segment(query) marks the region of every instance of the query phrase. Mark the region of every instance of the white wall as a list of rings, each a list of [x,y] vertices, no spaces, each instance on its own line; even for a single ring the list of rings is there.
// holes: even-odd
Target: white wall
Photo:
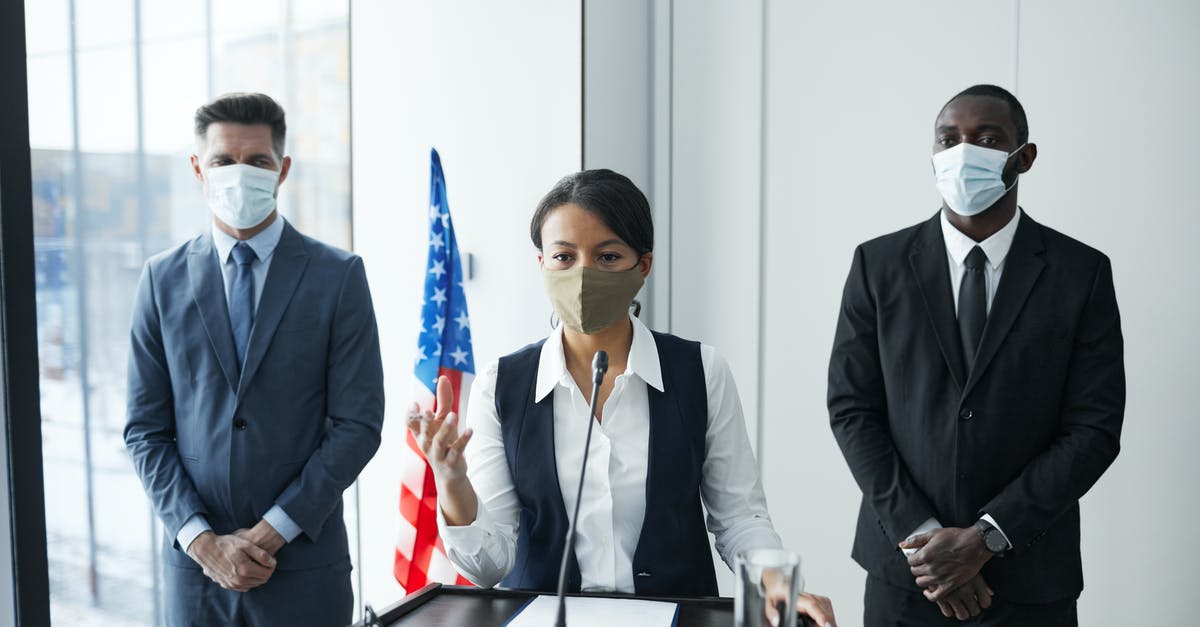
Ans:
[[[440,151],[460,250],[474,255],[475,276],[465,284],[477,367],[548,333],[549,312],[527,227],[536,202],[561,176],[579,169],[581,157],[580,3],[540,0],[504,4],[478,0],[443,3],[399,3],[380,0],[355,0],[352,5],[352,67],[354,238],[356,251],[364,257],[379,321],[386,377],[387,411],[381,449],[361,477],[364,597],[378,608],[396,600],[402,592],[391,575],[397,522],[401,448],[404,440],[403,411],[412,397],[410,383],[428,239],[429,148]]]
[[[1200,127],[1191,122],[1200,101],[1200,37],[1200,4],[1187,0],[1129,3],[1060,0],[1052,3],[1026,2],[1021,4],[1019,94],[1031,117],[1031,137],[1039,141],[1039,159],[1022,187],[1023,204],[1040,220],[1101,249],[1111,257],[1125,338],[1128,400],[1121,457],[1082,503],[1085,581],[1079,621],[1084,625],[1153,624],[1172,625],[1195,624],[1194,569],[1200,550],[1180,535],[1200,514],[1195,445],[1200,438],[1200,414],[1192,398],[1198,372],[1194,355],[1200,352],[1200,292],[1192,241],[1200,225],[1200,200],[1193,191],[1200,166]]]
[[[720,0],[673,2],[669,38],[671,45],[670,160],[669,179],[655,183],[671,187],[668,229],[670,239],[669,326],[666,331],[714,346],[728,361],[740,394],[750,441],[757,450],[761,443],[758,384],[761,352],[758,333],[761,310],[761,269],[758,252],[762,212],[761,182],[762,64],[762,2]],[[727,596],[734,594],[734,577],[713,549],[720,594]]]

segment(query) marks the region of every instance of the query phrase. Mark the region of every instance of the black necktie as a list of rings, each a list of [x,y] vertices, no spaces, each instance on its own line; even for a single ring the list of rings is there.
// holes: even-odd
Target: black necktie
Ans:
[[[960,286],[958,305],[958,321],[967,374],[971,371],[986,321],[987,315],[986,270],[987,257],[982,248],[977,245],[970,251],[964,263],[964,270]]]

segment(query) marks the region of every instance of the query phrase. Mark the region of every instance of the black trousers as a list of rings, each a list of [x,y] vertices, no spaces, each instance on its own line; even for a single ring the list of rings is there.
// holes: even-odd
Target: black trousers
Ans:
[[[976,617],[961,621],[953,617],[945,618],[936,604],[929,601],[920,593],[897,587],[868,574],[866,585],[864,621],[865,627],[952,627],[956,626],[991,627],[1077,627],[1078,623],[1075,598],[1043,605],[1026,605],[1007,602],[999,595],[993,598],[992,606]]]

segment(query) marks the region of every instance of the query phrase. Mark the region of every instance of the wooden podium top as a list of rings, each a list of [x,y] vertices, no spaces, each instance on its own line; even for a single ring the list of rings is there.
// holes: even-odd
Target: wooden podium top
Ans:
[[[351,627],[439,627],[444,626],[501,627],[531,598],[538,593],[509,590],[484,589],[432,583],[379,612],[373,622],[370,615]],[[679,604],[677,627],[728,627],[733,624],[733,600],[729,598],[684,598],[638,597],[650,600],[671,602]],[[615,598],[632,598],[627,595],[582,593],[568,596]]]

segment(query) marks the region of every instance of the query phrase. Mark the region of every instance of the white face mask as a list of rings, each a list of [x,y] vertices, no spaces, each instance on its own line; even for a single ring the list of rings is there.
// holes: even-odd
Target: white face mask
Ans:
[[[279,179],[279,172],[242,164],[234,164],[211,168],[205,172],[205,192],[209,208],[225,224],[235,229],[249,229],[261,223],[276,208],[275,189]]]
[[[1002,179],[1003,170],[1011,156],[1016,154],[1027,144],[1023,144],[1011,153],[966,143],[961,143],[951,148],[937,153],[932,156],[937,188],[950,209],[965,217],[974,216],[986,210],[1007,193],[1016,183],[1015,177],[1012,185],[1006,187]]]

